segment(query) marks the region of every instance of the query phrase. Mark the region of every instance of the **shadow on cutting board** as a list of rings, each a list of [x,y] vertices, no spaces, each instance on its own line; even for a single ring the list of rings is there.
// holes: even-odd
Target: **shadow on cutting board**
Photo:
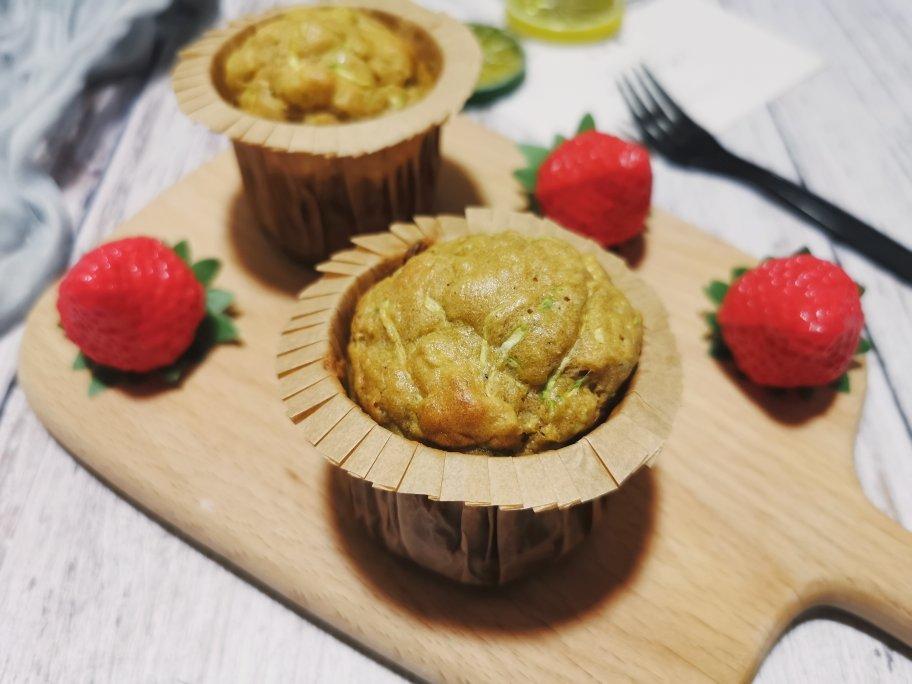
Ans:
[[[228,228],[229,242],[234,253],[235,261],[251,276],[260,283],[269,288],[281,291],[292,297],[314,280],[317,274],[311,269],[296,262],[282,253],[267,237],[265,233],[257,226],[242,192],[238,190],[231,203]]]
[[[825,414],[836,398],[838,390],[830,386],[784,390],[760,386],[748,380],[746,376],[737,369],[731,360],[717,360],[717,366],[740,391],[758,407],[773,419],[786,425],[800,425],[818,416]]]
[[[295,295],[319,275],[307,266],[285,255],[280,247],[272,242],[262,229],[258,227],[242,191],[238,191],[231,202],[228,231],[236,262],[251,276],[266,287]],[[484,200],[476,183],[456,161],[444,158],[439,173],[438,189],[434,212],[441,213],[463,213],[466,207],[484,204]]]
[[[434,213],[448,213],[463,214],[466,207],[484,205],[486,203],[476,182],[471,176],[457,161],[444,157],[438,173],[437,190],[434,205]]]
[[[360,579],[379,596],[427,620],[468,626],[477,630],[512,632],[549,630],[557,624],[576,619],[597,608],[603,607],[634,580],[646,558],[656,515],[656,478],[650,468],[643,468],[618,491],[610,495],[604,521],[579,547],[566,556],[529,577],[498,588],[467,586],[440,577],[390,553],[352,520],[347,506],[341,504],[348,496],[328,468],[327,484],[332,490],[326,500],[336,502],[330,511],[341,550],[347,555]]]
[[[645,235],[642,234],[610,250],[625,261],[630,269],[636,270],[647,255],[648,242]]]

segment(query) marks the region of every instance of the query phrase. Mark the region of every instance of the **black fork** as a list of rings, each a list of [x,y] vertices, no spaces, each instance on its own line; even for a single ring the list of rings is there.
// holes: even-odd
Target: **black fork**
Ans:
[[[884,267],[907,283],[912,283],[912,251],[840,208],[802,187],[728,151],[707,131],[689,117],[674,101],[645,65],[633,71],[630,77],[622,76],[616,84],[646,144],[676,164],[698,168],[732,177],[754,187],[802,217],[818,225],[834,239],[848,246]]]

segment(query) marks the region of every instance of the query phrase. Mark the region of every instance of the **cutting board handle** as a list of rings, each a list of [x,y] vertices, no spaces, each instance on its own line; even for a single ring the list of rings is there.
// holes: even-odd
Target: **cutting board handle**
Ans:
[[[840,534],[829,534],[832,564],[826,580],[815,587],[812,604],[835,606],[863,618],[908,645],[912,645],[912,533],[884,515],[866,499],[861,499],[856,506],[847,506],[839,522],[846,523]]]

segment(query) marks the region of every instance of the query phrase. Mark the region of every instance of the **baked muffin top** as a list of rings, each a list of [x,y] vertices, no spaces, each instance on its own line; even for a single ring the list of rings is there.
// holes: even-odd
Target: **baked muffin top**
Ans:
[[[380,424],[407,437],[445,448],[482,453],[533,453],[562,445],[592,427],[637,364],[642,345],[642,319],[591,254],[582,254],[566,242],[549,237],[531,238],[512,232],[468,236],[439,244],[412,258],[390,276],[375,284],[358,302],[352,321],[348,349],[348,386],[353,398]]]
[[[431,39],[419,28],[380,12],[344,7],[308,7],[291,10],[258,26],[228,53],[222,65],[222,78],[226,95],[240,108],[252,114],[271,119],[316,124],[332,124],[375,116],[407,106],[424,96],[435,82],[440,70],[439,52]]]

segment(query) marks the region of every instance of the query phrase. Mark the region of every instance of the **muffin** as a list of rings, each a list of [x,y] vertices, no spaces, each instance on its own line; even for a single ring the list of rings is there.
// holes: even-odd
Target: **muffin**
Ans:
[[[534,453],[559,446],[592,427],[635,367],[642,345],[642,319],[591,254],[584,255],[564,241],[550,237],[527,237],[511,231],[492,234],[471,235],[433,246],[372,287],[358,302],[351,327],[347,376],[351,395],[374,420],[398,434],[444,448],[480,453]]]
[[[249,207],[264,233],[292,257],[312,263],[347,245],[352,234],[383,230],[393,221],[406,219],[431,208],[440,161],[440,127],[450,115],[458,111],[472,92],[481,64],[480,50],[470,31],[457,21],[402,0],[343,0],[329,4],[281,9],[240,20],[228,28],[211,32],[183,52],[171,78],[182,112],[232,139]]]
[[[281,397],[303,440],[332,464],[354,517],[390,551],[448,578],[464,583],[494,585],[513,581],[576,547],[606,515],[637,513],[607,506],[609,497],[643,466],[653,464],[670,432],[681,394],[681,366],[665,310],[653,291],[618,259],[592,242],[533,215],[497,209],[469,209],[464,216],[417,217],[414,223],[393,223],[389,232],[355,236],[355,245],[316,267],[326,275],[303,290],[280,339],[276,365]],[[437,403],[429,413],[422,404]]]
[[[270,119],[325,125],[373,117],[408,106],[421,99],[433,86],[440,72],[440,51],[425,32],[403,24],[391,24],[382,14],[349,7],[324,7],[295,8],[255,27],[226,57],[221,65],[224,96],[244,111]]]

